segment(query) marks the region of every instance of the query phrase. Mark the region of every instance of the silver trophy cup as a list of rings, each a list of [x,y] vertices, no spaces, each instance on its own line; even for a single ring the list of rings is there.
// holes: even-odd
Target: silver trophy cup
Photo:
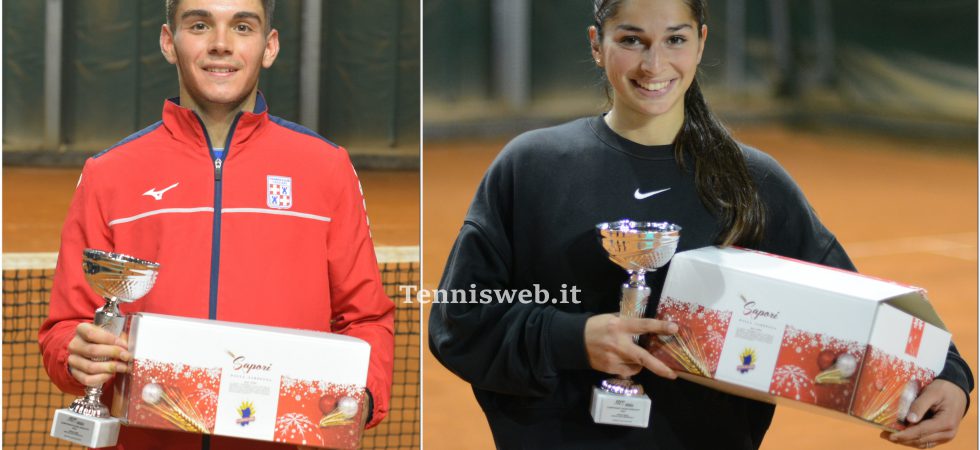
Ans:
[[[121,302],[130,303],[146,295],[155,283],[159,267],[159,264],[138,259],[130,256],[85,248],[83,252],[83,269],[86,280],[94,292],[105,298],[105,304],[95,312],[94,324],[117,336],[122,333],[126,320],[118,308]],[[90,386],[85,389],[85,396],[77,399],[67,408],[57,410],[51,432],[52,436],[86,446],[95,448],[115,445],[119,427],[119,420],[110,417],[109,408],[100,401],[102,390],[101,386]]]
[[[669,262],[676,250],[680,237],[681,226],[666,222],[639,222],[628,220],[615,221],[596,225],[601,244],[611,260],[629,273],[629,281],[621,286],[620,317],[635,318],[644,317],[651,291],[645,280],[646,273],[655,271]],[[640,427],[646,427],[649,416],[650,399],[645,394],[642,386],[628,378],[607,378],[593,391],[592,413],[594,420],[599,423]],[[639,336],[633,336],[634,343],[638,341]]]

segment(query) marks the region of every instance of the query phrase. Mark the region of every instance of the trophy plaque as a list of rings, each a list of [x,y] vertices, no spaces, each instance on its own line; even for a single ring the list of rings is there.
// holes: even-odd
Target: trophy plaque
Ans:
[[[681,227],[667,222],[638,222],[630,220],[622,220],[617,222],[601,223],[596,226],[602,246],[612,261],[629,273],[629,280],[621,287],[620,317],[633,318],[643,318],[651,291],[645,280],[646,273],[655,271],[666,264],[674,255],[680,236]],[[600,386],[593,388],[591,414],[596,423],[646,428],[648,424],[651,404],[651,400],[644,392],[642,385],[634,382],[628,377],[617,377],[603,380]],[[638,342],[639,336],[633,336],[634,343]]]
[[[83,269],[86,280],[94,292],[105,298],[105,304],[95,312],[94,324],[117,336],[122,333],[126,319],[119,310],[119,302],[132,302],[144,296],[153,286],[157,276],[159,264],[138,259],[130,256],[85,248],[83,252]],[[54,437],[89,447],[97,448],[116,445],[120,424],[119,420],[110,416],[108,407],[100,402],[102,386],[90,386],[85,389],[85,396],[77,399],[67,408],[56,410],[50,435]]]

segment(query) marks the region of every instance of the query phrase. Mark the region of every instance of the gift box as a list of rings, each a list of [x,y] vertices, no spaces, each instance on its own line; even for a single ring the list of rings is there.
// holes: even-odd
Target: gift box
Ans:
[[[350,449],[358,447],[366,413],[363,408],[371,345],[360,339],[328,333],[141,313],[131,317],[129,324],[129,349],[134,356],[130,373],[117,379],[112,413],[126,425],[228,436],[309,446]]]
[[[718,390],[766,402],[793,406],[871,424],[891,431],[903,429],[908,408],[921,390],[942,370],[951,338],[922,289],[837,269],[745,249],[708,247],[676,254],[672,259],[657,311],[657,318],[679,323],[677,335],[650,337],[646,349],[677,371],[680,377]]]

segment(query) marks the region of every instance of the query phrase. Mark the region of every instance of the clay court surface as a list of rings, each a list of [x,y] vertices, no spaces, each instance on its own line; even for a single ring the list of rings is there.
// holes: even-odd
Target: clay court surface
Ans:
[[[977,370],[977,161],[975,144],[949,144],[923,141],[915,142],[864,134],[798,131],[779,127],[746,126],[736,130],[736,137],[773,155],[796,179],[828,228],[836,234],[862,272],[927,288],[936,309],[950,328],[964,358]],[[466,141],[427,143],[424,152],[424,225],[423,287],[435,289],[457,231],[482,174],[506,140],[478,142]],[[426,450],[493,448],[490,432],[468,385],[446,370],[426,350],[423,363],[423,440]],[[784,407],[779,409],[762,448],[770,450],[793,449],[904,449],[881,439],[876,429]],[[974,390],[969,411],[954,442],[940,448],[977,449],[977,394]]]
[[[775,156],[797,180],[828,227],[837,234],[862,272],[925,287],[970,365],[977,368],[977,162],[975,145],[923,143],[866,135],[804,132],[775,127],[744,127],[737,131],[738,138]],[[424,152],[424,288],[435,288],[452,243],[481,175],[506,140],[429,143]],[[54,251],[79,169],[3,168],[3,248],[4,252]],[[467,384],[446,371],[426,351],[424,357],[424,445],[426,449],[492,449],[489,430]],[[376,245],[416,245],[418,241],[418,176],[410,172],[361,172]],[[881,449],[900,448],[881,440],[874,429],[787,408],[780,408],[763,449]],[[942,448],[977,449],[977,396],[975,392],[956,441]]]

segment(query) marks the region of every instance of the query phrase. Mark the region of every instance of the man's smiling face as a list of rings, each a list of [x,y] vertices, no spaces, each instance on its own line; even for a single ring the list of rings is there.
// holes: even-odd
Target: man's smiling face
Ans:
[[[267,34],[265,30],[269,28],[261,0],[181,0],[174,16],[173,29],[165,26],[161,34],[161,48],[168,62],[177,65],[182,102],[188,105],[194,104],[205,109],[214,106],[236,107],[246,101],[256,91],[260,69],[272,66],[278,52],[278,33],[274,29]]]

